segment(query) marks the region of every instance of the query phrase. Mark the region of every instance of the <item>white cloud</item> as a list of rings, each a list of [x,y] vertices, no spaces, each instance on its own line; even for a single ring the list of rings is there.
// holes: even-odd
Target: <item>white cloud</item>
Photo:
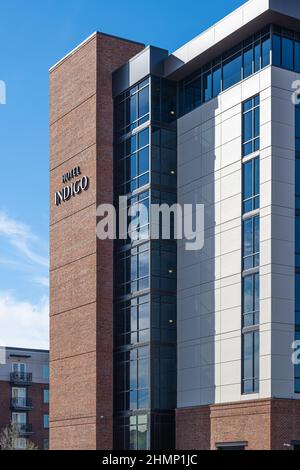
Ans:
[[[0,210],[0,236],[6,237],[10,244],[16,248],[19,252],[22,255],[29,261],[39,265],[46,268],[48,267],[49,262],[47,257],[39,255],[31,247],[31,243],[37,245],[39,241],[38,237],[32,233],[30,229],[27,225],[23,223],[13,219],[4,212]]]
[[[6,346],[44,349],[48,349],[49,345],[49,301],[47,297],[43,298],[36,304],[26,301],[19,301],[14,296],[9,293],[0,293],[0,346]]]

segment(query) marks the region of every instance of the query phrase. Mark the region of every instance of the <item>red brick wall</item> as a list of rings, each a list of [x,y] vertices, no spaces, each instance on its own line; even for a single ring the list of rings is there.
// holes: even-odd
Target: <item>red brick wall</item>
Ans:
[[[49,414],[49,405],[43,403],[43,390],[50,387],[46,384],[34,383],[27,387],[27,397],[32,400],[33,409],[28,411],[27,412],[27,422],[32,425],[32,429],[33,433],[25,437],[35,444],[39,449],[43,449],[44,443],[44,439],[49,439],[49,429],[44,429],[43,420],[44,414]],[[12,386],[10,382],[0,381],[0,430],[11,424],[11,412],[12,414],[11,406]]]
[[[95,35],[74,53],[52,70],[50,76],[50,179],[51,200],[50,213],[50,342],[51,346],[50,369],[51,394],[50,413],[50,448],[55,449],[112,449],[113,442],[113,242],[101,242],[96,239],[96,208],[98,204],[113,202],[113,129],[112,72],[141,50],[144,46],[108,36],[99,33]],[[58,207],[54,206],[54,193],[62,187],[61,175],[80,165],[83,173],[90,178],[89,190]]]
[[[216,443],[237,442],[244,441],[248,443],[247,450],[281,450],[285,448],[283,444],[288,444],[294,441],[300,441],[300,401],[290,400],[267,399],[220,405],[215,405],[183,409],[177,409],[176,415],[177,450],[199,450],[216,449]]]

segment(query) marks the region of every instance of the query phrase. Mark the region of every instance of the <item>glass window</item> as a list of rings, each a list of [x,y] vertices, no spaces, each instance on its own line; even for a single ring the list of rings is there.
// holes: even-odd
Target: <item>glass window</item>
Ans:
[[[279,35],[275,34],[273,36],[273,65],[280,67],[281,65],[281,38]]]
[[[260,187],[259,164],[259,158],[256,158],[243,164],[243,213],[249,212],[259,208],[259,197]]]
[[[266,67],[266,66],[270,65],[270,59],[271,45],[271,41],[270,37],[267,37],[262,40],[262,68]]]
[[[246,270],[259,266],[259,217],[255,216],[243,221],[243,258],[244,260],[243,265],[243,269]]]
[[[254,274],[243,278],[243,328],[256,325],[260,324],[259,323],[259,274]]]
[[[49,380],[49,365],[43,365],[43,379]]]
[[[243,334],[243,362],[242,360],[243,368],[243,394],[254,393],[258,393],[259,389],[259,331],[252,332]]]
[[[213,71],[213,97],[215,97],[221,93],[221,79],[222,77],[221,66],[217,66]]]
[[[49,427],[49,416],[48,414],[44,414],[43,419],[43,425],[45,429],[48,429]]]
[[[258,95],[244,102],[242,108],[242,153],[244,157],[254,152],[259,150],[260,144],[260,106],[259,95]]]
[[[47,439],[43,439],[43,449],[45,450],[49,450],[49,439],[45,438]]]
[[[223,90],[226,90],[228,88],[241,81],[242,60],[242,56],[240,52],[237,55],[232,58],[231,58],[224,62],[223,67]]]
[[[185,85],[184,90],[185,113],[187,113],[201,105],[201,77],[200,77],[195,80]]]
[[[294,55],[293,46],[293,40],[289,38],[283,37],[282,40],[282,67],[289,70],[293,70],[294,66],[294,62],[293,59]]]
[[[261,46],[260,41],[259,41],[255,43],[254,48],[254,71],[255,73],[259,71],[261,68]]]
[[[45,404],[49,404],[49,389],[44,389],[43,392],[43,403]]]
[[[296,41],[295,42],[295,71],[298,73],[300,73],[300,42]]]
[[[244,52],[243,59],[243,67],[244,79],[252,75],[253,71],[253,49],[251,45],[250,47],[246,48]]]
[[[211,70],[203,75],[203,102],[206,102],[212,99],[212,75]]]

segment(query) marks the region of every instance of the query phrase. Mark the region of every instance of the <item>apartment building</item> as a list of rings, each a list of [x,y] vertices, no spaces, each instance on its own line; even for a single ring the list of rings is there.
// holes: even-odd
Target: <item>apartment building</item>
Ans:
[[[50,120],[51,138],[50,174],[51,188],[51,410],[51,449],[213,449],[296,449],[300,444],[300,368],[292,362],[293,342],[300,339],[299,191],[300,109],[295,91],[300,77],[300,5],[298,0],[249,0],[240,8],[174,52],[96,32],[50,70],[51,106]],[[138,236],[104,240],[97,238],[96,229],[100,213],[96,208],[102,204],[114,204],[117,210],[120,196],[127,197],[128,208],[132,211],[140,204],[181,204],[204,204],[204,248],[197,251],[186,250],[185,240],[150,238],[151,218],[143,213],[133,230]],[[65,174],[73,175],[64,191]]]
[[[0,433],[12,423],[15,425],[17,434],[15,445],[15,449],[26,449],[29,442],[33,443],[39,450],[49,448],[49,351],[43,350],[27,349],[8,347],[2,347],[0,350]]]

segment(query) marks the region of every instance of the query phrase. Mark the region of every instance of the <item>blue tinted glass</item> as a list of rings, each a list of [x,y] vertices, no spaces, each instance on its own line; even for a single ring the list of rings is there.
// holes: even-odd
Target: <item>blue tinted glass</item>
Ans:
[[[255,217],[254,220],[254,251],[255,253],[259,252],[259,239],[260,235],[259,230],[259,217]]]
[[[256,137],[260,135],[260,110],[259,108],[255,108],[254,113],[254,137]]]
[[[254,335],[254,377],[257,379],[258,379],[259,375],[259,332],[255,332]],[[257,380],[254,385],[254,392],[258,392],[259,385],[258,380]]]
[[[300,161],[298,158],[296,161],[296,187],[295,189],[296,195],[300,196]]]
[[[211,72],[209,72],[203,75],[203,101],[205,102],[209,101],[212,97],[212,77]]]
[[[244,73],[244,79],[252,75],[253,71],[253,50],[252,45],[251,47],[245,50],[244,53],[244,61],[243,65]]]
[[[300,73],[300,42],[295,41],[295,71],[298,73]]]
[[[287,69],[289,70],[293,70],[293,58],[294,54],[293,49],[293,40],[288,38],[283,37],[282,40],[282,67]]]
[[[213,97],[216,97],[221,91],[221,67],[217,67],[219,68],[214,69],[213,74]]]
[[[194,81],[186,85],[185,86],[184,90],[185,96],[184,94],[185,104],[185,112],[188,112],[201,105],[201,78],[199,78]]]
[[[253,147],[252,142],[248,142],[248,143],[243,145],[243,156],[246,156],[250,154],[253,150],[252,151]]]
[[[271,40],[269,37],[262,39],[262,68],[268,66],[270,63],[270,56]]]
[[[298,107],[296,107],[295,125],[296,126],[295,130],[296,134],[296,138],[300,138],[300,108]]]
[[[300,311],[300,275],[298,274],[297,273],[295,282],[296,296],[296,310],[299,311]]]
[[[244,181],[243,185],[244,195],[243,194],[244,199],[247,199],[253,196],[253,173],[252,168],[253,164],[251,160],[250,162],[248,162],[243,165]]]
[[[244,256],[248,256],[252,254],[253,252],[253,231],[252,233],[253,227],[252,218],[251,218],[243,222],[244,232],[244,243],[243,252]]]
[[[256,72],[260,70],[261,66],[261,47],[260,42],[259,42],[255,44],[254,49],[254,72]]]
[[[139,148],[141,148],[149,144],[149,128],[148,128],[138,134],[138,144]]]
[[[300,217],[296,217],[296,241],[295,239],[296,247],[296,252],[299,253],[300,253]]]
[[[225,62],[223,66],[223,90],[225,90],[230,87],[237,83],[241,80],[242,62],[242,56],[240,52],[239,54]]]
[[[252,111],[248,112],[243,115],[243,142],[246,142],[252,139],[253,137],[253,116]]]
[[[139,113],[139,117],[141,117],[149,113],[149,87],[147,87],[145,88],[139,92],[139,103],[138,107]]]
[[[280,36],[276,35],[274,35],[273,38],[273,65],[280,67],[281,65],[281,40]]]
[[[243,343],[243,363],[244,379],[252,379],[254,375],[253,364],[253,333],[248,333],[250,334],[244,334]]]
[[[143,150],[139,152],[138,157],[138,172],[140,175],[149,171],[149,148],[144,148]]]
[[[256,195],[260,193],[260,165],[259,158],[256,158],[254,161],[254,194]]]

